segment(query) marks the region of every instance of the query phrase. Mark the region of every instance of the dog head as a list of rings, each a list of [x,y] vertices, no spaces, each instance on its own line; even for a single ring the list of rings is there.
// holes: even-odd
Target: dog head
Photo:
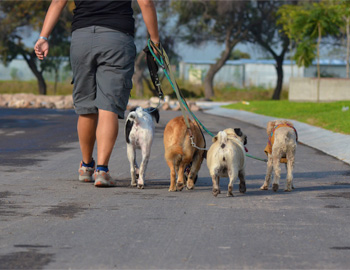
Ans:
[[[229,128],[224,130],[226,133],[228,137],[229,140],[231,136],[237,139],[242,142],[243,145],[246,145],[247,143],[247,136],[242,132],[240,128],[236,128],[232,129],[233,128]]]
[[[152,121],[153,118],[158,124],[159,120],[159,112],[157,108],[150,107],[150,108],[143,109],[143,108],[138,106],[131,109],[128,115],[125,125],[125,135],[127,143],[131,143],[130,142],[129,136],[135,122],[136,125],[149,126],[153,126]]]
[[[130,119],[132,121],[139,121],[136,119],[141,119],[145,117],[145,114],[148,114],[157,122],[155,123],[159,123],[159,118],[160,118],[159,114],[159,110],[156,108],[151,107],[143,109],[143,108],[138,106],[131,109],[130,110],[130,114],[129,112],[128,119]]]

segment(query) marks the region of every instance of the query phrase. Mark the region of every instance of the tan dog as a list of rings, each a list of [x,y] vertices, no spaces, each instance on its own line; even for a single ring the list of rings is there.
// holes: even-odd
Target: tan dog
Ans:
[[[289,192],[294,188],[292,183],[293,177],[293,171],[295,159],[295,155],[297,144],[297,138],[298,140],[297,132],[294,127],[292,123],[286,120],[276,120],[268,122],[267,127],[267,134],[269,138],[265,151],[268,157],[267,168],[265,180],[264,184],[259,188],[262,190],[267,190],[270,182],[272,171],[274,169],[273,189],[276,193],[279,187],[280,175],[281,172],[280,163],[286,163],[287,171],[287,180],[285,190]]]
[[[212,192],[215,197],[220,193],[220,188],[219,183],[220,177],[229,177],[229,180],[227,196],[233,196],[232,189],[233,191],[233,184],[237,177],[240,179],[239,190],[242,194],[246,192],[245,175],[245,161],[246,159],[244,146],[247,142],[247,136],[243,134],[239,128],[233,129],[229,128],[219,132],[213,139],[213,143],[207,153],[207,164],[213,184],[213,188]]]
[[[170,169],[170,184],[169,191],[182,190],[185,184],[184,175],[185,168],[192,163],[190,171],[188,175],[187,184],[187,189],[193,189],[196,177],[202,163],[206,151],[197,149],[191,145],[190,134],[191,133],[193,137],[193,141],[198,148],[205,148],[205,139],[199,127],[194,122],[189,119],[190,127],[190,131],[188,130],[183,117],[179,116],[169,121],[164,130],[164,137],[165,159]],[[177,182],[176,179],[176,173],[177,175]]]

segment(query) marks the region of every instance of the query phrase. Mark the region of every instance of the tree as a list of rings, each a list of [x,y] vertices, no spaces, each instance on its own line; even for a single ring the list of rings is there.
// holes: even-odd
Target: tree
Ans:
[[[350,70],[349,66],[350,56],[350,2],[346,0],[341,0],[339,4],[339,9],[342,19],[344,22],[344,24],[342,28],[345,30],[346,40],[346,74],[347,78],[350,78]]]
[[[249,23],[249,13],[250,1],[221,1],[190,0],[186,1],[174,1],[173,6],[174,10],[178,13],[177,32],[182,29],[181,37],[187,44],[198,45],[209,42],[214,42],[218,44],[224,44],[224,49],[216,63],[211,65],[204,79],[204,84],[205,98],[210,100],[214,95],[213,84],[214,76],[221,68],[229,58],[232,50],[238,43],[243,41],[247,38]]]
[[[231,52],[228,60],[232,60],[247,59],[251,59],[251,56],[247,53],[243,52],[239,50],[235,50]]]
[[[255,1],[255,7],[251,11],[251,19],[255,22],[252,26],[249,33],[249,40],[250,42],[259,44],[262,48],[269,52],[276,62],[275,66],[277,75],[277,80],[272,99],[279,100],[282,92],[284,74],[283,69],[283,61],[289,49],[290,41],[289,35],[282,31],[281,30],[281,25],[277,23],[281,16],[278,12],[279,8],[285,3],[295,4],[299,1]]]
[[[297,41],[301,40],[297,46],[297,50],[295,56],[299,65],[304,64],[302,65],[308,66],[312,60],[311,58],[316,55],[317,61],[317,75],[318,79],[317,86],[317,101],[319,101],[319,93],[321,72],[320,71],[320,46],[323,35],[333,35],[337,34],[342,23],[339,10],[339,6],[329,1],[324,1],[317,3],[303,3],[301,7],[295,7],[297,8],[289,7],[294,11],[290,14],[293,18],[291,25],[286,27],[292,27],[291,33],[300,33],[299,35],[292,37]],[[316,53],[314,53],[314,48],[316,48]],[[286,22],[282,22],[282,24]]]
[[[40,94],[46,94],[46,83],[42,73],[49,67],[48,63],[44,61],[40,63],[40,70],[37,64],[37,59],[32,47],[28,48],[23,42],[23,28],[28,32],[40,29],[42,25],[46,11],[50,3],[46,1],[2,1],[0,4],[0,59],[5,65],[9,63],[17,57],[21,55],[37,79],[39,91]],[[54,30],[50,39],[58,41],[52,44],[50,51],[56,46],[62,47],[68,41],[69,32],[67,29],[65,20],[60,19],[55,30]]]

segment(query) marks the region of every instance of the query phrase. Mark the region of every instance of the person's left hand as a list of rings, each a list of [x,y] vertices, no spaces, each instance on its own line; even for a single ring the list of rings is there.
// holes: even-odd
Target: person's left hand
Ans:
[[[48,54],[49,50],[49,45],[48,41],[47,41],[43,39],[39,39],[36,43],[34,47],[35,53],[39,60],[43,60]]]

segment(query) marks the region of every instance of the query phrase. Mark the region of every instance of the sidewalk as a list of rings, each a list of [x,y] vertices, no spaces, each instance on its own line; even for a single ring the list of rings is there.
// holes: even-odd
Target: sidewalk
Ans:
[[[330,131],[293,120],[290,120],[295,126],[298,132],[299,142],[319,150],[340,160],[350,165],[350,135],[346,135]],[[196,102],[202,108],[205,113],[233,118],[241,121],[250,123],[254,125],[265,129],[268,121],[274,120],[279,118],[260,115],[244,111],[220,108],[220,106],[228,103]]]

